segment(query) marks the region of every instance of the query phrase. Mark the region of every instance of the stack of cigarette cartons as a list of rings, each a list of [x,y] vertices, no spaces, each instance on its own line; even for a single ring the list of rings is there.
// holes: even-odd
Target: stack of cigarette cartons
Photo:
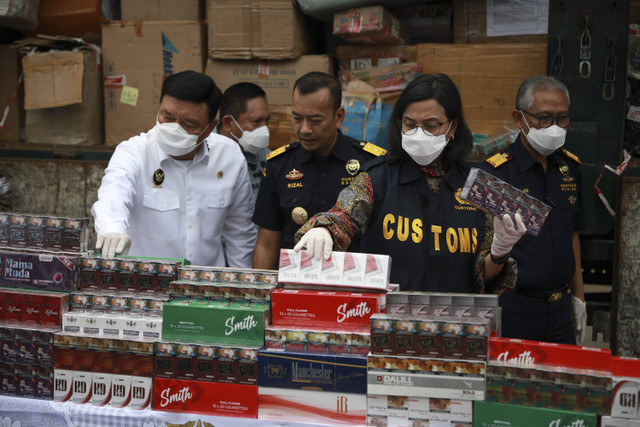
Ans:
[[[366,417],[366,357],[370,350],[369,320],[372,315],[385,311],[385,295],[389,285],[390,257],[381,255],[334,252],[329,260],[317,261],[309,257],[306,251],[283,250],[280,255],[279,288],[271,292],[272,324],[267,328],[265,340],[267,350],[261,352],[259,359],[259,407],[258,418],[282,421],[292,420],[336,425],[345,424],[364,424]]]
[[[368,358],[367,389],[368,396],[367,423],[372,426],[381,423],[392,426],[440,423],[469,425],[472,421],[472,401],[485,399],[485,377],[487,354],[487,341],[492,332],[498,329],[500,313],[497,296],[485,295],[405,292],[394,292],[387,295],[387,313],[373,315],[370,320],[371,336],[371,353]]]
[[[627,357],[611,357],[612,384],[611,417],[602,417],[602,427],[640,426],[640,411],[639,407],[640,391],[640,359]]]
[[[541,342],[492,337],[489,341],[489,361],[487,367],[487,385],[486,402],[521,407],[545,408],[549,410],[558,410],[576,413],[586,413],[594,415],[610,415],[612,382],[610,363],[611,355],[608,349],[593,348]]]
[[[216,415],[252,418],[257,416],[258,351],[264,346],[265,328],[269,325],[270,309],[270,292],[276,285],[278,275],[276,271],[198,266],[182,266],[178,271],[178,278],[169,285],[171,300],[163,306],[163,324],[161,340],[154,345],[154,409],[165,411],[202,413]],[[183,396],[179,400],[174,397],[181,389]]]
[[[150,407],[152,392],[153,342],[137,340],[86,336],[61,332],[54,335],[55,352],[54,357],[55,378],[53,390],[54,401],[80,403],[121,408],[142,409]]]

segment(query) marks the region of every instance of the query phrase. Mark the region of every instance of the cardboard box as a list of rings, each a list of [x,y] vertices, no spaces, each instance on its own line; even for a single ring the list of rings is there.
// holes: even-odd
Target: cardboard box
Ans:
[[[273,150],[298,140],[294,132],[292,117],[292,107],[289,105],[276,105],[270,104],[269,109],[271,114],[271,118],[269,124],[270,135],[269,148]]]
[[[424,74],[433,73],[443,73],[448,75],[456,85],[460,93],[466,121],[472,132],[482,134],[497,135],[504,132],[505,123],[512,124],[511,113],[515,107],[517,91],[522,81],[531,76],[546,74],[547,49],[546,43],[513,43],[509,44],[463,44],[459,45],[443,44],[418,44],[417,62],[422,64]]]
[[[114,22],[102,25],[102,42],[105,79],[104,83],[105,139],[107,145],[115,146],[121,142],[150,129],[154,126],[159,106],[161,87],[165,76],[185,70],[204,71],[204,23],[190,21],[146,21],[141,24]]]
[[[375,313],[384,312],[385,294],[377,293],[332,292],[283,289],[277,289],[272,292],[271,298],[272,310],[272,326],[302,326],[307,325],[311,327],[337,327],[347,330],[351,329],[360,330],[368,326],[370,316]]]
[[[306,390],[318,390],[361,394],[366,393],[367,358],[361,357],[313,354],[272,351],[261,351],[258,358],[259,364],[259,375],[258,382],[260,386],[282,388]]]
[[[53,1],[41,0],[38,16],[38,26],[35,32],[38,34],[44,34],[59,35],[71,37],[88,37],[99,40],[101,29],[101,25],[106,19],[102,11],[103,0],[59,0]]]
[[[218,383],[187,380],[180,380],[161,378],[154,378],[153,385],[153,409],[157,411],[195,413],[243,418],[256,418],[258,411],[258,387],[250,385]]]
[[[79,50],[70,51],[67,43],[68,39],[43,41],[30,39],[19,42],[21,52],[45,42],[41,51],[22,57],[22,64],[24,73],[26,121],[25,126],[27,142],[72,145],[94,145],[103,143],[103,130],[101,88],[101,74],[99,53],[88,45],[81,43],[74,43]]]
[[[213,78],[217,85],[223,92],[230,86],[239,82],[250,82],[258,85],[265,91],[269,104],[282,105],[291,105],[294,85],[295,81],[306,73],[313,71],[320,71],[333,75],[333,61],[328,55],[305,55],[293,60],[284,60],[280,61],[268,60],[232,61],[215,61],[210,59],[207,64],[206,73]]]
[[[535,408],[517,405],[509,405],[505,404],[476,401],[474,404],[473,413],[474,425],[478,425],[490,427],[516,425],[520,427],[547,426],[564,426],[577,425],[585,427],[597,427],[597,415],[590,413],[586,413],[540,408]]]
[[[333,21],[333,34],[338,36],[352,44],[398,45],[399,44],[408,44],[408,31],[405,25],[388,10],[380,6],[368,6],[335,13]]]
[[[401,64],[408,62],[416,62],[417,46],[413,45],[365,46],[353,45],[340,45],[336,47],[336,58],[338,61],[338,67],[340,71],[349,70],[363,69]]]
[[[209,24],[209,55],[216,59],[247,59],[254,58],[277,59],[293,59],[309,51],[308,45],[309,39],[305,25],[305,18],[294,0],[207,0],[207,20]]]
[[[422,74],[423,70],[422,64],[418,63],[405,63],[402,64],[364,69],[341,71],[339,74],[339,79],[343,89],[346,89],[349,82],[356,79],[363,81],[374,88],[377,92],[382,93],[401,91],[414,79]]]
[[[453,0],[453,33],[454,43],[546,43],[547,41],[547,35],[529,35],[507,36],[487,37],[487,2],[474,0]]]
[[[0,110],[4,113],[4,109],[10,105],[9,113],[4,122],[0,128],[0,141],[11,142],[19,142],[21,138],[21,132],[24,127],[25,114],[23,104],[23,96],[19,96],[20,90],[16,91],[19,85],[19,79],[21,68],[16,49],[11,49],[9,45],[2,44],[0,47],[0,61],[3,65],[0,68]],[[0,115],[0,122],[3,120]]]
[[[345,393],[328,391],[302,390],[267,387],[260,386],[258,390],[258,419],[285,422],[293,420],[297,422],[333,425],[366,425],[366,394]]]
[[[195,21],[202,20],[204,15],[204,6],[202,0],[185,0],[178,2],[171,0],[121,0],[121,19],[124,21],[147,21],[151,20],[166,21]]]

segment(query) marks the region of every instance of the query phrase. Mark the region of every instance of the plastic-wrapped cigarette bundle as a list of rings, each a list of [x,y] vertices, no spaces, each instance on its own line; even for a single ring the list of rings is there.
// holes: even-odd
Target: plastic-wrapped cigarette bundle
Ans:
[[[491,214],[500,215],[508,214],[513,218],[516,213],[520,215],[527,229],[527,233],[534,236],[538,235],[551,209],[548,205],[492,175],[477,168],[472,168],[461,191],[460,198]]]

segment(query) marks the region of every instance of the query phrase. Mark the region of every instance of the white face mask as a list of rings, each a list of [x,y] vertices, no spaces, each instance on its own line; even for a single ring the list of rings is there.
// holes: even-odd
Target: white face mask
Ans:
[[[269,147],[269,136],[270,138],[269,128],[265,125],[257,128],[252,131],[247,131],[242,129],[232,115],[231,117],[234,122],[243,133],[239,139],[232,133],[231,134],[238,142],[244,151],[255,155],[262,149]]]
[[[407,135],[403,133],[401,137],[402,143],[402,147],[416,163],[422,166],[425,166],[430,164],[442,153],[448,142],[446,135],[450,129],[452,122],[450,122],[449,128],[442,134],[438,136],[428,135],[421,129],[416,129],[414,135]]]
[[[190,153],[196,149],[204,140],[199,143],[197,141],[200,136],[208,129],[208,124],[200,134],[196,135],[189,134],[178,122],[159,123],[157,119],[154,131],[159,147],[170,156],[177,157],[183,156]]]
[[[529,129],[529,133],[525,135],[529,143],[537,152],[544,156],[548,156],[564,145],[566,137],[567,130],[555,124],[547,128],[539,129],[530,127],[525,119],[525,123]],[[521,130],[524,135],[524,131],[522,128]],[[525,118],[523,113],[520,114]]]

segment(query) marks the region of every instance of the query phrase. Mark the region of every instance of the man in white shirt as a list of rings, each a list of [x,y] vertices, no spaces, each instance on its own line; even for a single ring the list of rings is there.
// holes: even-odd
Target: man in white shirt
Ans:
[[[118,145],[108,165],[92,211],[98,236],[96,246],[108,258],[121,253],[142,256],[186,258],[196,265],[225,266],[225,260],[221,240],[225,240],[229,267],[250,267],[257,233],[251,221],[254,208],[251,188],[245,158],[235,141],[212,132],[217,123],[216,116],[222,95],[210,76],[190,70],[168,76],[162,86],[159,110],[155,127]]]

